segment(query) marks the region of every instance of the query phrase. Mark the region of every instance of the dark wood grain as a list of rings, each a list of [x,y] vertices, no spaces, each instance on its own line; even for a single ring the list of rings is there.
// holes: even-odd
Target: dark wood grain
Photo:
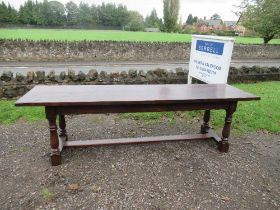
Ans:
[[[177,84],[175,85],[110,85],[106,86],[94,85],[80,85],[74,86],[70,85],[56,86],[37,86],[35,87],[15,103],[16,106],[66,106],[89,105],[111,105],[138,104],[152,104],[179,103],[204,102],[227,101],[257,100],[261,98],[228,85],[222,84],[213,85],[215,84],[205,84],[181,85]]]

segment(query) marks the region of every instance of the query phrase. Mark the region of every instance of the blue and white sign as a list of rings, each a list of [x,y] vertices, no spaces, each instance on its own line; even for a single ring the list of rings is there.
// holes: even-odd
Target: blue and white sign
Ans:
[[[190,59],[189,68],[189,77],[188,82],[190,85],[192,77],[210,84],[226,84],[227,82],[228,74],[230,66],[231,59],[234,42],[233,38],[220,37],[216,36],[212,36],[192,35],[192,42]]]
[[[214,54],[219,55],[223,55],[224,47],[224,43],[219,42],[207,41],[201,40],[197,40],[196,45],[196,50],[198,51]]]

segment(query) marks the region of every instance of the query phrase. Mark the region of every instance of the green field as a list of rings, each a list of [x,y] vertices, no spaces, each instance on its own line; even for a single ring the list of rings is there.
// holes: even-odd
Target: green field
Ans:
[[[239,103],[237,110],[233,117],[233,128],[242,133],[249,131],[266,130],[272,133],[280,133],[280,113],[279,109],[280,99],[280,84],[279,80],[274,82],[266,82],[251,84],[237,84],[233,86],[255,94],[263,98],[259,101],[243,102]],[[0,101],[0,124],[8,124],[13,123],[20,119],[31,121],[40,121],[45,120],[44,108],[40,107],[14,107],[14,101]],[[139,113],[123,114],[119,117],[131,119],[138,119],[150,122],[156,122],[165,118],[169,119],[171,123],[176,119],[176,115],[174,112],[162,113],[157,113],[154,112],[150,113]],[[225,114],[225,111],[221,110],[212,112],[212,117],[211,122],[214,127],[219,128],[223,126]],[[194,111],[192,112],[180,112],[181,117],[186,118],[186,123],[194,117],[202,119],[203,112]]]
[[[70,41],[89,40],[103,40],[126,41],[132,41],[155,42],[191,42],[191,34],[161,33],[135,32],[120,31],[90,30],[82,30],[60,29],[5,29],[1,28],[0,31],[0,39],[20,39],[43,40],[66,40]],[[241,44],[262,44],[263,42],[262,38],[240,37],[235,37],[236,43]],[[280,44],[280,39],[274,39],[270,41],[270,44]]]

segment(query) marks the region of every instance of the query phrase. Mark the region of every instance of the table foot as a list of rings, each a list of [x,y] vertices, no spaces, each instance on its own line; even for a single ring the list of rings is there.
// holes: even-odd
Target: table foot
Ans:
[[[61,155],[59,154],[51,154],[51,162],[52,166],[57,166],[61,164]]]
[[[228,141],[227,141],[221,140],[223,141],[218,142],[218,147],[219,151],[224,153],[228,153],[229,149],[229,145]]]
[[[218,148],[220,152],[222,152],[227,153],[229,150],[229,144],[228,140],[230,135],[230,129],[232,121],[233,114],[236,110],[237,104],[237,102],[235,102],[231,104],[230,105],[226,110],[226,115],[223,129],[222,134],[222,140],[223,141],[219,142]]]

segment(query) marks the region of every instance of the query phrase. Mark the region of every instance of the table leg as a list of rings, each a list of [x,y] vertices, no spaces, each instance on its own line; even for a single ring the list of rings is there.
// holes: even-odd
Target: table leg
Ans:
[[[61,157],[59,147],[59,140],[57,130],[56,119],[56,115],[54,111],[50,109],[46,109],[46,116],[48,120],[49,124],[50,137],[51,155],[51,160],[52,166],[56,166],[61,164]]]
[[[229,149],[229,144],[228,139],[230,135],[230,128],[231,126],[233,113],[236,111],[237,102],[231,104],[227,110],[226,108],[226,114],[225,121],[222,133],[222,140],[223,141],[219,142],[218,150],[219,148],[220,152],[224,152],[227,153]]]
[[[203,120],[203,124],[201,125],[201,129],[200,133],[203,134],[205,134],[209,132],[210,127],[209,123],[210,119],[210,110],[205,110]]]
[[[64,115],[59,115],[59,127],[60,129],[59,136],[64,138],[65,141],[69,140],[68,139],[66,128],[66,124],[65,117]]]

